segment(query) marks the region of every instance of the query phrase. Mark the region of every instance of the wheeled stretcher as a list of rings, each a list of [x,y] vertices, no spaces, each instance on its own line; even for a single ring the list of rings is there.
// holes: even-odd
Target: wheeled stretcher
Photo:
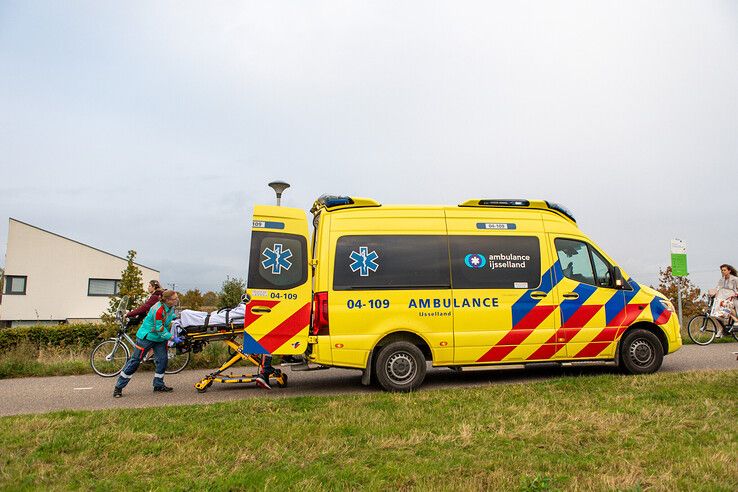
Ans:
[[[256,383],[256,377],[260,374],[234,374],[226,371],[241,360],[247,361],[255,366],[261,372],[264,377],[273,382],[279,387],[285,387],[287,383],[287,375],[280,369],[269,367],[264,368],[265,358],[260,354],[249,354],[243,352],[243,345],[236,340],[244,335],[245,304],[240,304],[234,308],[208,312],[188,310],[183,310],[179,318],[173,321],[171,330],[173,335],[181,340],[177,345],[178,350],[199,353],[206,344],[215,341],[223,341],[229,348],[230,359],[222,364],[217,370],[207,375],[194,385],[198,392],[204,393],[213,382],[230,384],[239,383]]]

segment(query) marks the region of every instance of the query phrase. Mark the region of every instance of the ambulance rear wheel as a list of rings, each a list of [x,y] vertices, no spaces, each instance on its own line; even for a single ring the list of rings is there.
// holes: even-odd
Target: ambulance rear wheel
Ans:
[[[625,373],[632,374],[648,374],[656,372],[661,366],[663,359],[663,347],[657,336],[651,332],[643,329],[635,329],[627,333],[622,339],[620,350],[620,363],[621,368]]]
[[[426,373],[426,363],[424,355],[418,347],[409,342],[399,341],[390,344],[383,348],[378,355],[375,364],[375,374],[380,386],[387,391],[396,392],[407,392],[418,388],[423,381]]]

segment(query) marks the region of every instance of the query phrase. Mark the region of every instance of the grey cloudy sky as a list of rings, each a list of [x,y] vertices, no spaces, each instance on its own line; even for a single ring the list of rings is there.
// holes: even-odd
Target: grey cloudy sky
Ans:
[[[691,278],[703,288],[716,283],[720,262],[738,263],[738,223],[736,215],[738,168],[738,3],[734,1],[410,2],[18,2],[2,0],[0,12],[0,258],[4,258],[9,216],[120,255],[136,248],[141,263],[161,270],[163,282],[176,282],[178,288],[218,289],[226,275],[246,277],[251,206],[275,200],[266,182],[281,178],[291,183],[283,204],[308,209],[315,197],[326,192],[370,197],[384,203],[456,204],[470,198],[523,197],[557,200],[573,210],[581,227],[636,279],[655,284],[658,269],[668,264],[670,238],[687,240]]]

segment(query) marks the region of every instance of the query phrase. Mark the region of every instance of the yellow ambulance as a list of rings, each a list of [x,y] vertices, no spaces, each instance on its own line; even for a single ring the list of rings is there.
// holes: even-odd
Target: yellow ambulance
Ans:
[[[363,384],[376,381],[387,391],[412,391],[423,382],[428,364],[453,368],[478,365],[589,361],[614,361],[627,373],[653,373],[661,367],[663,356],[681,348],[679,327],[672,304],[660,293],[628,277],[616,263],[579,229],[573,216],[564,206],[541,200],[475,199],[453,206],[387,206],[370,199],[341,196],[321,196],[312,206],[312,235],[304,211],[288,207],[256,206],[253,219],[244,346],[253,353],[304,354],[312,366],[352,368],[364,371]]]

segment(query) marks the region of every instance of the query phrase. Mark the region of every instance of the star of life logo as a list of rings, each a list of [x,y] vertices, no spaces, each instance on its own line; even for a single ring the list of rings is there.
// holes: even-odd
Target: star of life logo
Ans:
[[[277,275],[281,274],[283,270],[289,270],[293,263],[288,259],[292,257],[292,253],[290,249],[283,250],[283,245],[275,242],[273,249],[267,248],[261,253],[266,259],[262,261],[262,265],[265,270],[271,270],[272,274]]]
[[[353,261],[350,266],[353,273],[360,271],[360,276],[364,277],[369,276],[369,272],[376,272],[379,266],[376,260],[378,260],[379,256],[374,250],[369,252],[367,247],[361,246],[363,247],[359,247],[359,251],[352,251],[349,257]]]
[[[483,268],[486,264],[486,260],[483,255],[477,254],[467,254],[465,257],[464,262],[467,267],[475,269]]]

